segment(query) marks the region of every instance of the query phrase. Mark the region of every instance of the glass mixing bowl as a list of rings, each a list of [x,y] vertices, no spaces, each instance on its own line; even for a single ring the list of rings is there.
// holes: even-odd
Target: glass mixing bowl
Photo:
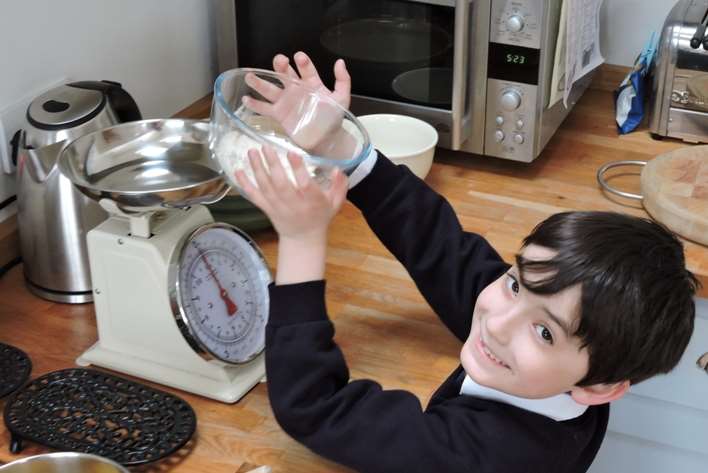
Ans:
[[[311,88],[299,79],[267,70],[242,68],[225,71],[216,79],[211,115],[209,145],[212,158],[217,160],[230,184],[238,190],[239,186],[235,179],[235,171],[241,169],[255,183],[247,153],[251,149],[261,150],[262,146],[270,146],[275,150],[288,175],[294,179],[286,156],[289,150],[302,156],[309,173],[322,185],[327,185],[332,168],[338,167],[346,174],[351,173],[371,151],[370,139],[364,126],[348,111],[329,96]]]

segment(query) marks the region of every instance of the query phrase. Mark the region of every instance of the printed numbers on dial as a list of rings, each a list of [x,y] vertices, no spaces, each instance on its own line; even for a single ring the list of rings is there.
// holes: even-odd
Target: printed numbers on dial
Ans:
[[[270,281],[270,275],[260,253],[247,237],[235,229],[224,224],[211,224],[197,231],[186,242],[179,265],[179,276],[181,311],[191,335],[203,349],[218,359],[230,363],[242,363],[250,360],[263,350],[265,340],[264,335],[268,312],[268,296],[267,287]]]

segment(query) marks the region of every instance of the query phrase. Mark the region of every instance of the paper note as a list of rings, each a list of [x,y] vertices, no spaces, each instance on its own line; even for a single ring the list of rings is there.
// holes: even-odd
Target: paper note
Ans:
[[[550,108],[563,98],[565,88],[566,38],[566,16],[568,5],[568,1],[563,1],[562,3],[557,40],[556,45],[553,70],[550,90],[548,107]]]
[[[562,5],[558,39],[553,72],[549,108],[562,98],[565,106],[568,106],[567,102],[573,85],[579,80],[604,62],[599,46],[599,34],[600,12],[603,0],[564,0]]]

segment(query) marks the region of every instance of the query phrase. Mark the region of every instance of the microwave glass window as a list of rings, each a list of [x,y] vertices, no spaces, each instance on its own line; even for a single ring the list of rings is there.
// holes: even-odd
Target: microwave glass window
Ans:
[[[332,67],[336,59],[343,58],[353,79],[353,94],[445,109],[451,108],[453,74],[455,8],[417,1],[390,0],[237,0],[236,7],[238,61],[240,67],[272,68],[272,57],[278,52],[292,56],[298,49],[307,52],[317,67],[326,85],[331,86],[334,80]]]

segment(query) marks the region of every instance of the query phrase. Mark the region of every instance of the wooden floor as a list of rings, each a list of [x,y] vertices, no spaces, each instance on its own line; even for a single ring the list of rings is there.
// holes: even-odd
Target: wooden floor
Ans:
[[[466,229],[482,233],[498,248],[503,257],[511,260],[523,237],[540,221],[555,212],[577,209],[604,209],[646,215],[640,206],[614,202],[601,193],[594,176],[598,168],[606,162],[623,159],[648,160],[658,154],[684,145],[676,141],[653,141],[645,130],[618,138],[613,119],[612,94],[603,90],[589,90],[534,164],[524,164],[439,150],[427,182],[451,201]],[[378,379],[385,387],[411,390],[425,403],[435,388],[458,364],[459,343],[439,324],[404,271],[375,238],[356,209],[347,203],[332,227],[327,269],[329,310],[337,328],[337,338],[349,362],[353,377]],[[222,473],[233,473],[244,463],[272,466],[275,473],[347,471],[317,457],[287,437],[276,424],[269,409],[265,385],[258,386],[235,406],[164,388],[185,398],[198,413],[197,436],[177,457],[146,470]],[[54,304],[31,296],[23,286],[21,266],[17,266],[0,280],[0,341],[17,346],[29,354],[34,364],[33,377],[55,370],[75,366],[74,359],[97,340],[92,304],[77,306]],[[708,295],[708,248],[686,242],[689,267],[701,277],[705,286],[701,295]],[[270,230],[254,235],[271,265],[276,261],[276,237]],[[9,435],[0,424],[0,461],[7,462],[20,457],[8,453]],[[638,175],[622,175],[611,181],[630,190],[638,191]],[[184,113],[190,116],[207,116],[210,104],[204,100]],[[30,445],[20,456],[44,452],[42,448]]]

